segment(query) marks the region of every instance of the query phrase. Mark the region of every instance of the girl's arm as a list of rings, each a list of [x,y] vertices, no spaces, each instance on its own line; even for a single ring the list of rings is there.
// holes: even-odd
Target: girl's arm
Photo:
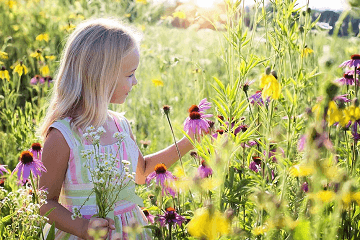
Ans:
[[[47,170],[47,172],[42,173],[39,183],[39,187],[43,187],[48,190],[47,199],[47,204],[42,205],[40,209],[40,214],[43,215],[52,208],[56,207],[48,216],[50,225],[55,222],[56,228],[82,238],[86,237],[87,232],[86,232],[89,221],[90,220],[77,218],[73,221],[71,218],[72,213],[60,204],[59,205],[58,200],[63,181],[64,181],[68,163],[70,153],[70,149],[66,141],[60,131],[56,129],[52,129],[49,134],[44,144],[42,157],[42,161]]]

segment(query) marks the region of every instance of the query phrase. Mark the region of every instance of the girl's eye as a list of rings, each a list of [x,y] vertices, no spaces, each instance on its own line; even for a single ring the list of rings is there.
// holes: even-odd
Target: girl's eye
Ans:
[[[134,76],[134,74],[130,74],[132,75],[128,76],[129,78],[133,76]]]

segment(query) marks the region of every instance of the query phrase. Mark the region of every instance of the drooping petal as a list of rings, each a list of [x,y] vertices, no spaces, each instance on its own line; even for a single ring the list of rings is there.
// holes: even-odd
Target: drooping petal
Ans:
[[[149,185],[151,180],[155,178],[156,176],[156,172],[155,171],[151,173],[147,176],[146,180],[146,184]]]

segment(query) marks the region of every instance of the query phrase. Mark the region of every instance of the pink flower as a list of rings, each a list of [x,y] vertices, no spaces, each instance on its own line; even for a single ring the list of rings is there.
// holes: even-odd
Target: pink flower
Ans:
[[[42,163],[39,159],[33,157],[33,153],[29,151],[23,151],[20,156],[20,160],[16,167],[13,171],[12,174],[17,171],[18,179],[24,183],[25,183],[29,177],[31,171],[34,177],[41,176],[41,172],[46,172],[46,169]]]
[[[212,175],[213,174],[213,170],[208,166],[204,160],[202,160],[201,164],[198,168],[198,172],[197,172],[201,179],[202,178],[206,178]]]
[[[171,207],[167,208],[166,209],[166,213],[165,211],[164,215],[158,215],[160,224],[163,228],[163,226],[168,225],[173,223],[177,223],[179,226],[179,228],[184,221],[185,221],[185,217],[182,216],[176,213],[175,209]]]
[[[39,75],[35,75],[30,81],[30,84],[33,85],[39,84],[37,83],[43,84],[45,81],[43,77]]]
[[[175,197],[176,193],[169,185],[169,183],[170,183],[176,179],[169,170],[168,172],[167,169],[165,165],[161,163],[162,164],[157,164],[155,167],[155,171],[148,175],[146,179],[146,184],[149,185],[151,180],[155,178],[156,178],[156,184],[160,185],[160,186],[162,189],[162,193],[164,196],[164,192],[166,192],[166,194],[169,194]]]
[[[0,172],[2,176],[4,172],[7,173],[8,173],[7,169],[5,167],[8,165],[0,165]]]
[[[299,151],[303,151],[305,147],[306,139],[306,135],[302,135],[299,139],[298,141],[297,150]]]
[[[36,159],[41,160],[42,156],[42,147],[40,143],[33,143],[31,147],[31,149],[29,149],[29,153],[30,151]]]
[[[192,105],[189,109],[189,117],[186,118],[184,122],[184,128],[185,132],[190,133],[194,133],[200,135],[203,133],[208,133],[210,127],[209,122],[206,118],[212,117],[212,114],[205,114],[205,110],[209,109],[211,107],[211,103],[207,101],[205,97],[204,99],[200,101],[199,105]]]
[[[360,55],[356,54],[352,55],[350,60],[345,61],[340,65],[338,66],[341,67],[357,67],[357,69],[360,65]]]
[[[146,217],[150,223],[154,224],[154,219],[155,215],[154,217],[152,214],[150,214],[148,210],[144,209],[143,212]]]

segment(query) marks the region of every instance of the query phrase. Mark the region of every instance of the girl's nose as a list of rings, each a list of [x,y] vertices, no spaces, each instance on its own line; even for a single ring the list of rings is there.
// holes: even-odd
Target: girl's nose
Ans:
[[[135,76],[133,79],[132,85],[136,85],[138,82]]]

